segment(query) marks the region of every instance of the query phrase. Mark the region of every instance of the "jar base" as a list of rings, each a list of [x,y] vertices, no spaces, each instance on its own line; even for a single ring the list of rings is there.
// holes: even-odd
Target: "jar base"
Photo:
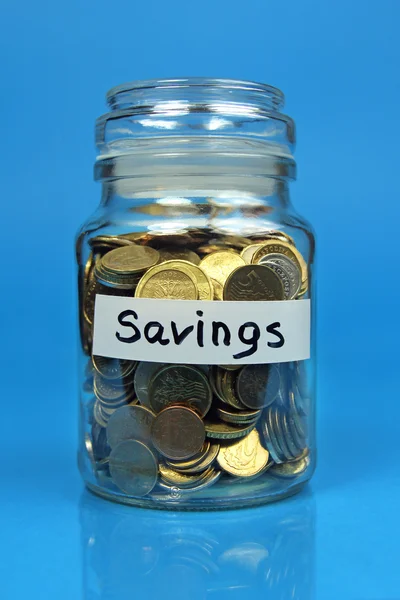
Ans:
[[[279,501],[290,497],[301,492],[308,482],[308,479],[303,481],[294,483],[289,487],[284,490],[275,491],[263,496],[230,498],[228,497],[219,499],[213,498],[198,500],[184,500],[180,499],[158,500],[151,498],[135,498],[112,492],[91,483],[85,482],[87,489],[94,494],[112,502],[141,508],[172,511],[211,512],[221,510],[231,510],[256,507]]]

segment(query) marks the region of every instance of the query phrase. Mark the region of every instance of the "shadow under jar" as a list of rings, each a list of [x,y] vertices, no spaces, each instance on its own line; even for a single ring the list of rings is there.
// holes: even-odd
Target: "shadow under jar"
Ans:
[[[102,184],[102,203],[79,231],[77,241],[80,342],[79,370],[80,415],[79,467],[88,489],[108,499],[134,505],[157,508],[208,510],[258,505],[289,496],[303,488],[315,469],[315,380],[313,340],[314,237],[309,224],[293,210],[289,197],[289,182],[295,177],[293,121],[281,112],[284,95],[276,88],[252,82],[212,79],[179,79],[136,82],[113,88],[106,97],[111,111],[98,119],[96,127],[97,158],[94,175]]]

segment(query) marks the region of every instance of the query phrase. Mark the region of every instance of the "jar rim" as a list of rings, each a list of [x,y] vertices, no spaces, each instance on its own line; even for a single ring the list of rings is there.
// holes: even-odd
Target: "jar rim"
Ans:
[[[180,90],[184,89],[199,90],[223,90],[233,93],[238,92],[258,96],[262,104],[262,98],[268,97],[269,102],[273,104],[275,109],[278,110],[284,105],[284,94],[279,88],[263,83],[256,82],[249,80],[221,78],[188,77],[184,78],[156,79],[137,80],[125,83],[113,87],[106,93],[106,100],[111,108],[119,108],[119,96],[131,93],[156,90]]]

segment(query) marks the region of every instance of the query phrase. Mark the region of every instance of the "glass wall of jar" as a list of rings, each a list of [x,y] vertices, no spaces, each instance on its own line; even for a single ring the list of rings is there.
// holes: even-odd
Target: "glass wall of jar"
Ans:
[[[97,210],[81,228],[76,241],[78,272],[80,338],[79,374],[80,386],[80,470],[88,488],[104,497],[134,505],[178,509],[217,509],[261,504],[297,493],[310,478],[315,467],[315,387],[313,334],[314,238],[310,225],[294,210],[289,197],[289,182],[295,177],[293,120],[282,113],[283,93],[267,85],[231,80],[182,79],[137,82],[112,89],[106,97],[111,111],[98,119],[96,127],[97,159],[94,176],[102,183],[102,200]]]

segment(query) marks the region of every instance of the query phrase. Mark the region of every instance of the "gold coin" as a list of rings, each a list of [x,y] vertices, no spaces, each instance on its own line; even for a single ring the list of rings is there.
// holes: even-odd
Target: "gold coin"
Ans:
[[[239,410],[245,407],[236,394],[236,382],[238,374],[236,370],[219,369],[218,372],[220,374],[217,380],[217,385],[225,401],[230,405]]]
[[[191,487],[204,479],[208,477],[213,470],[211,467],[205,471],[201,473],[193,475],[190,475],[178,472],[172,469],[165,465],[161,464],[159,466],[159,471],[162,478],[165,482],[171,485],[182,487]]]
[[[221,468],[232,475],[243,477],[252,477],[264,469],[268,463],[269,457],[269,452],[261,446],[259,435],[257,431],[253,429],[246,437],[235,443],[227,447],[221,447],[218,454],[217,461]]]
[[[89,240],[89,244],[94,251],[99,253],[102,255],[116,248],[133,244],[133,241],[124,238],[119,236],[111,235],[99,235],[90,239]]]
[[[233,271],[237,268],[246,264],[242,257],[240,255],[233,252],[225,251],[218,251],[208,255],[202,259],[199,266],[208,276],[223,285],[230,274]]]
[[[95,267],[95,274],[99,283],[108,287],[109,291],[105,292],[109,295],[113,292],[110,291],[117,288],[132,290],[135,288],[141,277],[141,273],[136,273],[125,274],[112,272],[104,268],[104,264],[101,260]]]
[[[202,458],[201,460],[196,462],[196,464],[185,466],[181,464],[174,467],[177,471],[182,472],[189,474],[193,474],[202,472],[208,469],[212,464],[217,457],[220,448],[219,444],[211,444],[206,454]]]
[[[208,275],[198,266],[191,263],[187,261],[180,260],[170,261],[162,264],[173,264],[178,266],[181,265],[185,266],[190,269],[191,274],[195,277],[198,291],[198,296],[199,300],[213,300],[214,293],[212,283]]]
[[[207,255],[220,251],[225,251],[229,252],[236,253],[236,251],[228,246],[213,244],[205,244],[197,248],[197,252],[202,255]]]
[[[267,232],[261,237],[257,236],[257,237],[253,236],[251,237],[252,243],[258,243],[262,244],[271,239],[278,239],[282,241],[287,242],[294,246],[295,246],[295,242],[293,238],[285,232],[277,230],[271,230]]]
[[[139,243],[144,245],[151,240],[151,235],[147,232],[128,232],[130,233],[125,233],[120,235],[119,237],[121,238],[125,238],[132,241],[132,242]]]
[[[121,247],[111,251],[104,255],[102,259],[102,265],[105,270],[112,273],[125,275],[139,273],[144,271],[152,267],[158,263],[160,257],[158,251],[152,248],[145,246],[138,246],[134,244]]]
[[[270,470],[270,474],[276,476],[276,477],[289,478],[297,477],[303,474],[307,469],[310,463],[310,459],[308,455],[306,455],[297,460],[273,465]]]
[[[254,254],[262,245],[261,243],[257,243],[255,244],[251,244],[247,246],[241,251],[240,255],[243,259],[246,264],[251,264]]]
[[[272,239],[266,242],[254,253],[252,261],[254,265],[259,262],[261,258],[269,254],[283,254],[298,265],[302,274],[302,282],[305,283],[308,278],[308,269],[307,264],[299,251],[293,245],[288,242],[280,241]]]
[[[136,288],[135,297],[146,298],[172,299],[183,300],[197,300],[199,295],[196,278],[192,270],[195,266],[183,261],[168,261],[160,265],[155,266],[148,270],[140,280]]]
[[[188,460],[172,461],[174,460],[166,460],[166,462],[171,468],[176,470],[189,468],[195,466],[202,461],[210,450],[211,444],[207,439],[198,454]]]
[[[223,299],[223,285],[222,285],[217,281],[211,278],[210,277],[213,289],[213,299],[217,301],[222,301]]]
[[[159,249],[160,258],[160,262],[163,262],[173,260],[183,260],[196,265],[200,264],[200,257],[196,253],[191,250],[179,247],[168,247]]]

